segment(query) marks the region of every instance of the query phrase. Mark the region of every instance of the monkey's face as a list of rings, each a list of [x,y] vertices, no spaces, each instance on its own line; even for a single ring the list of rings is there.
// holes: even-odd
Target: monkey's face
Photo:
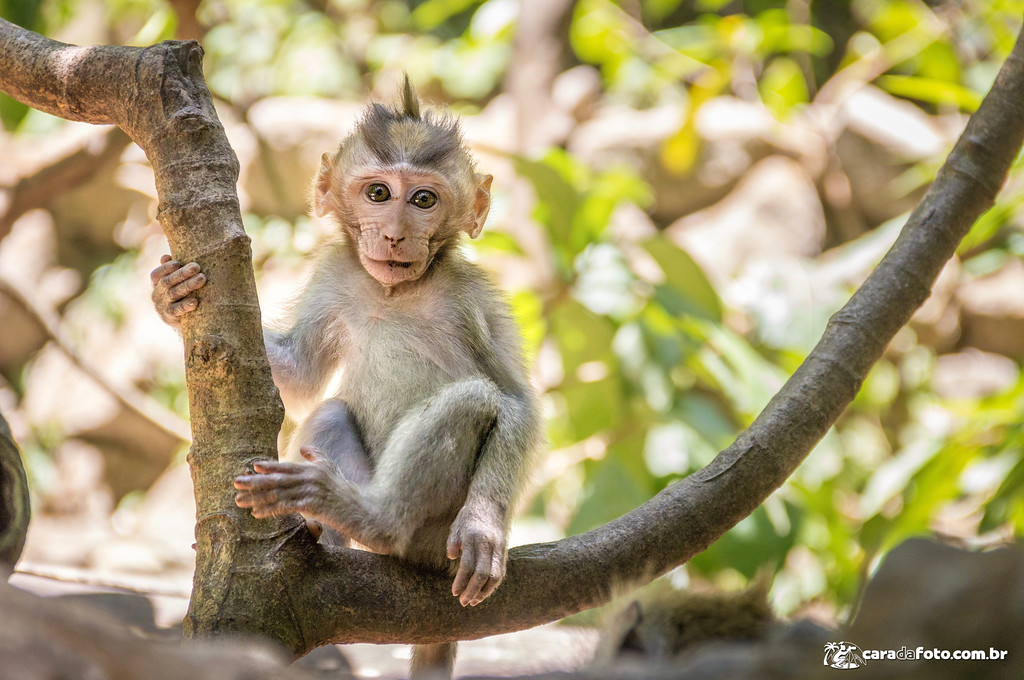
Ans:
[[[427,269],[439,246],[455,233],[447,225],[453,196],[449,183],[441,176],[432,172],[400,167],[391,169],[369,168],[354,171],[343,193],[346,206],[344,223],[356,241],[360,261],[367,272],[386,287],[418,279]]]

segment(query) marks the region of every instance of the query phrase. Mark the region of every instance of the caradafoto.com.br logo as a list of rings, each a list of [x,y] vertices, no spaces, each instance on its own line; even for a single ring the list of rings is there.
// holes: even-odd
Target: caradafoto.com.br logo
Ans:
[[[975,649],[949,650],[919,646],[915,648],[909,648],[905,645],[898,649],[860,649],[857,645],[844,641],[826,643],[824,647],[824,665],[837,669],[851,669],[866,666],[868,661],[884,660],[907,661],[925,660],[974,661],[1001,661],[1006,659],[1008,651],[994,648],[984,649]]]
[[[825,645],[824,650],[824,665],[837,669],[851,669],[860,667],[866,665],[863,653],[857,645],[843,641],[839,642],[830,642]]]

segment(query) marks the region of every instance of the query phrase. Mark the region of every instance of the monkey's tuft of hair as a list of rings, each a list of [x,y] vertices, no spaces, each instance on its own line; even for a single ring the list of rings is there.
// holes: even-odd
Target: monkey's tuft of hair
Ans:
[[[416,167],[434,167],[446,159],[460,158],[464,164],[473,165],[463,146],[460,128],[456,119],[448,115],[421,110],[420,102],[407,76],[403,86],[402,101],[394,106],[371,104],[352,137],[362,139],[375,160],[386,166],[407,163]]]
[[[404,76],[402,98],[402,102],[404,113],[409,117],[415,119],[420,119],[420,106],[418,98],[407,72]]]

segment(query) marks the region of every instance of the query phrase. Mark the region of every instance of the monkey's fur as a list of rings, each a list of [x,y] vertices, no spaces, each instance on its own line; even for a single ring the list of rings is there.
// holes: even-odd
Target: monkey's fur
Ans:
[[[614,616],[599,644],[595,662],[605,665],[613,661],[642,660],[646,663],[667,662],[697,644],[718,640],[729,641],[760,639],[775,621],[767,596],[772,581],[769,572],[761,572],[746,590],[735,592],[693,592],[676,590],[663,583],[652,584],[639,599],[633,601]]]
[[[335,153],[325,153],[314,186],[314,212],[337,222],[339,237],[322,251],[288,328],[263,332],[274,379],[286,404],[320,399],[330,379],[340,370],[340,388],[303,422],[296,435],[306,462],[256,461],[253,474],[236,478],[236,502],[260,517],[299,512],[371,549],[453,574],[453,592],[464,606],[478,604],[493,592],[504,578],[509,522],[541,431],[536,398],[526,376],[518,334],[507,307],[485,276],[457,247],[463,231],[476,238],[489,211],[491,176],[477,174],[454,119],[422,112],[407,78],[400,107],[373,105]],[[193,292],[207,282],[194,262],[182,267],[167,256],[153,273],[154,301],[162,317],[172,325],[197,305]],[[454,644],[417,646],[412,671],[451,671]]]

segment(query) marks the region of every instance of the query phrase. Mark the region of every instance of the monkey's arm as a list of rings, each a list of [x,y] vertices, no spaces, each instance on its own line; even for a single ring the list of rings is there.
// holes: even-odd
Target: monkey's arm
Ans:
[[[306,401],[321,396],[326,385],[342,358],[347,342],[347,335],[342,317],[343,305],[339,300],[344,268],[321,260],[315,267],[313,276],[303,291],[296,305],[291,326],[285,330],[263,329],[264,341],[274,380],[287,404],[291,398]],[[331,259],[329,251],[323,259]]]
[[[482,446],[465,502],[452,526],[447,545],[448,558],[453,559],[463,555],[452,588],[453,594],[474,603],[481,601],[495,590],[504,577],[508,532],[517,499],[528,477],[532,455],[541,441],[541,420],[536,396],[528,382],[522,358],[518,331],[502,305],[488,316],[489,342],[482,343],[477,349],[481,370],[497,385],[500,396],[495,423]]]
[[[301,295],[292,326],[283,332],[264,328],[264,341],[274,380],[286,401],[293,399],[306,400],[319,396],[340,360],[345,343],[344,326],[339,319],[342,306],[338,300],[341,279],[347,270],[343,262],[333,262],[337,258],[334,250],[328,249],[321,258],[332,262],[321,262],[316,268],[314,276]],[[150,275],[153,286],[152,299],[157,312],[165,322],[177,328],[182,317],[196,309],[199,301],[191,294],[203,287],[207,281],[198,264],[194,262],[183,265],[164,254],[159,265]]]

